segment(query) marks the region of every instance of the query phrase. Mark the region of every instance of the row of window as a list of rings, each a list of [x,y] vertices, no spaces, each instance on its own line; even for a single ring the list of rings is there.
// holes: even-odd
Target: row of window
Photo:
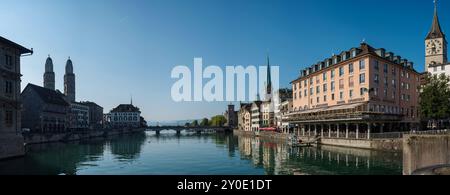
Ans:
[[[136,116],[134,117],[114,117],[114,121],[137,121],[137,117]]]
[[[359,82],[360,84],[364,84],[366,82],[366,78],[365,73],[361,73],[359,77]],[[339,82],[339,88],[340,90],[344,89],[344,79],[340,79]],[[349,86],[350,88],[354,87],[354,81],[353,77],[350,77],[349,80]],[[326,93],[328,90],[328,84],[326,83],[322,85],[323,92]],[[336,82],[332,81],[330,87],[331,91],[334,92],[335,90],[335,83]],[[316,94],[320,94],[321,92],[321,86],[316,86],[315,91]],[[312,86],[309,91],[310,96],[314,95],[314,89]],[[299,92],[298,94],[298,98],[301,99],[302,97],[302,92]],[[307,97],[307,90],[304,90],[303,96],[306,97]],[[294,95],[294,99],[297,99],[297,92],[295,92]]]
[[[365,88],[360,88],[359,92],[360,96],[364,96],[364,95],[367,91],[367,89]],[[351,99],[355,98],[355,95],[354,90],[349,90],[349,98]],[[339,99],[340,101],[344,100],[344,92],[339,92]],[[324,103],[328,101],[328,96],[326,95],[324,95],[323,98],[322,97]],[[321,97],[316,97],[316,104],[320,104],[321,100]],[[331,94],[331,101],[335,101],[335,93]],[[315,104],[314,103],[313,99],[310,100],[311,104]]]
[[[419,112],[414,108],[400,108],[396,106],[375,105],[371,105],[369,108],[370,111],[374,112],[378,112],[392,114],[400,114],[412,118],[419,117]]]
[[[360,71],[365,70],[366,66],[365,64],[365,60],[361,60],[359,63],[359,67]],[[354,66],[351,62],[348,66],[348,71],[351,76],[354,72]],[[401,77],[405,77],[409,79],[410,75],[408,71],[402,70],[401,73]],[[344,76],[345,72],[345,67],[343,66],[339,68],[339,77],[340,77]],[[322,74],[322,79],[324,82],[328,80],[328,76],[327,72],[326,72]],[[389,65],[388,64],[384,64],[383,71],[387,74],[389,69]],[[374,63],[374,68],[375,70],[379,70],[379,62],[375,60]],[[397,73],[396,68],[392,68],[392,72],[391,70],[393,76],[396,76]],[[335,76],[335,69],[331,70],[331,78],[333,79]],[[309,84],[312,85],[314,84],[314,79],[313,77],[309,79]],[[303,86],[306,87],[308,86],[308,81],[307,79],[303,81]],[[316,83],[319,84],[320,82],[319,77],[316,77]],[[376,81],[380,80],[379,79],[379,74],[375,74],[376,78]],[[297,89],[297,84],[294,84],[294,91],[298,90]],[[303,88],[301,82],[298,86],[299,89]],[[385,78],[386,78],[387,81],[387,75]],[[442,67],[445,69],[443,65]]]
[[[440,69],[442,70],[440,71],[445,71],[446,69],[445,65],[442,65]],[[438,71],[438,67],[436,65],[433,69],[433,72],[437,72]]]

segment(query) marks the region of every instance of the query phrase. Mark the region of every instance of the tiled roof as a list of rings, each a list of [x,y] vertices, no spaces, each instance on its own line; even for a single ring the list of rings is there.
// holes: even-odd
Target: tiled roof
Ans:
[[[130,104],[122,104],[118,106],[112,110],[110,111],[113,112],[140,112],[139,108],[136,107]]]
[[[29,88],[37,93],[40,98],[46,103],[59,105],[64,106],[69,106],[69,104],[68,102],[64,100],[64,95],[54,90],[49,89],[32,84],[28,84],[27,86],[24,91],[26,90],[26,88]]]

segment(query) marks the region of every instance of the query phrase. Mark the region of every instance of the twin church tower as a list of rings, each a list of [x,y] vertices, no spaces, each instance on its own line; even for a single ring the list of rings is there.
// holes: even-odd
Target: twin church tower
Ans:
[[[75,91],[75,75],[73,71],[73,64],[70,58],[70,56],[66,63],[64,79],[64,94],[69,102],[75,102],[76,98]],[[44,88],[55,90],[55,74],[53,70],[53,61],[50,56],[49,56],[46,61],[45,66],[45,72],[43,77],[44,83]]]

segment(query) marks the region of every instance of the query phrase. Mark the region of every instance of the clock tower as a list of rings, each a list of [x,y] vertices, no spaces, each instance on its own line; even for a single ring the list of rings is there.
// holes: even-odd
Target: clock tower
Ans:
[[[436,0],[434,1],[435,5],[434,16],[432,26],[425,40],[425,65],[429,68],[434,67],[440,65],[444,65],[448,63],[447,58],[447,43],[445,35],[442,31],[439,21],[437,9],[437,4]]]

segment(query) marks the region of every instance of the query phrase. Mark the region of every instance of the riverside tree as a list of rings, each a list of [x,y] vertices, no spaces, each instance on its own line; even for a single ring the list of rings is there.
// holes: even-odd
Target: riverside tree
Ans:
[[[444,121],[447,121],[450,117],[450,89],[449,87],[450,77],[443,74],[439,75],[435,75],[427,74],[425,78],[426,80],[426,85],[422,87],[422,92],[420,95],[420,106],[422,117],[432,123],[432,127],[437,128],[442,128]]]
[[[213,117],[212,117],[210,122],[210,126],[216,127],[220,127],[224,126],[224,125],[227,121],[225,117],[222,115],[218,115]]]
[[[203,118],[200,124],[200,126],[205,127],[209,125],[209,120],[207,118]]]

